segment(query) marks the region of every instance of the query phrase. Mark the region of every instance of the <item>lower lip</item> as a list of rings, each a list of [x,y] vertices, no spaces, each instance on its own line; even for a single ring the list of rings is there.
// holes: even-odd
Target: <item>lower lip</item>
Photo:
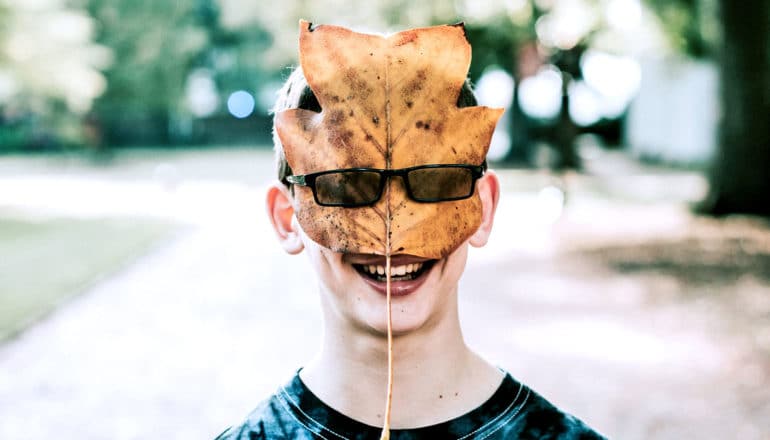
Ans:
[[[426,271],[417,278],[413,280],[391,281],[391,296],[397,297],[401,297],[409,295],[416,291],[427,279],[429,275],[436,265],[435,266]],[[363,275],[359,274],[367,284],[380,294],[387,295],[387,283],[373,280]]]

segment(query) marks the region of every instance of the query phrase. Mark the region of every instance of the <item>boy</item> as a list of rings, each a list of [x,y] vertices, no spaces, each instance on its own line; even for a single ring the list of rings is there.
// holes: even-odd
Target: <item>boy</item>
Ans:
[[[276,106],[275,141],[281,182],[270,187],[267,196],[268,213],[282,246],[290,255],[306,251],[319,279],[324,326],[323,343],[315,358],[249,416],[246,422],[223,433],[221,439],[374,439],[390,435],[395,439],[499,439],[532,438],[557,439],[598,439],[602,437],[574,417],[563,413],[507,373],[483,360],[464,343],[458,316],[458,281],[464,268],[468,246],[484,246],[490,235],[500,187],[494,172],[486,171],[485,153],[501,110],[478,107],[466,79],[471,52],[462,25],[414,29],[386,37],[360,34],[334,26],[311,27],[306,21],[300,24],[300,66],[287,81]]]

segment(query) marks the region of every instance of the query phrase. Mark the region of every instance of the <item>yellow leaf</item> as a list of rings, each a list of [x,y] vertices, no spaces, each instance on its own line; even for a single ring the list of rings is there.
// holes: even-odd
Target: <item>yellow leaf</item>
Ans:
[[[300,61],[304,74],[322,109],[320,113],[299,109],[287,110],[276,114],[275,125],[289,164],[296,175],[334,169],[360,167],[396,169],[429,164],[463,164],[480,165],[484,160],[494,128],[503,110],[484,107],[458,108],[456,104],[470,64],[471,50],[462,25],[448,25],[407,30],[387,37],[357,33],[342,27],[321,25],[313,28],[309,22],[300,21]],[[357,208],[324,207],[316,204],[308,187],[296,186],[298,220],[309,237],[323,246],[339,252],[386,254],[386,218],[390,217],[392,254],[407,254],[428,258],[443,258],[472,234],[480,224],[481,212],[479,194],[465,200],[433,203],[418,203],[408,197],[401,178],[390,178],[390,188],[374,206]]]

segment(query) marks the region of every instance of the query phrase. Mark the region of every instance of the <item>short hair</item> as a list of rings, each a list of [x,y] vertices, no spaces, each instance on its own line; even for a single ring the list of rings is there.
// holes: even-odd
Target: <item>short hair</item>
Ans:
[[[323,111],[314,93],[308,84],[301,67],[296,67],[278,92],[278,97],[272,110],[273,114],[290,109],[303,109],[318,112]],[[273,124],[273,139],[278,179],[288,187],[292,187],[285,178],[293,173],[287,161],[282,144],[275,128],[275,118]],[[471,85],[470,80],[466,80],[461,89],[457,102],[457,108],[477,106],[478,102]],[[486,169],[486,159],[482,165]]]

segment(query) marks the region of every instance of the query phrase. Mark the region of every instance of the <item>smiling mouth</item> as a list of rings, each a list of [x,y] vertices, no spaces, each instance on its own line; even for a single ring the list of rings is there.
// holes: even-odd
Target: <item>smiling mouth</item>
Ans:
[[[399,265],[398,266],[392,265],[390,269],[391,277],[391,282],[406,281],[411,281],[419,278],[430,270],[437,260],[430,260],[428,261]],[[363,276],[374,281],[383,283],[387,281],[385,265],[363,264],[353,264],[354,269]]]

